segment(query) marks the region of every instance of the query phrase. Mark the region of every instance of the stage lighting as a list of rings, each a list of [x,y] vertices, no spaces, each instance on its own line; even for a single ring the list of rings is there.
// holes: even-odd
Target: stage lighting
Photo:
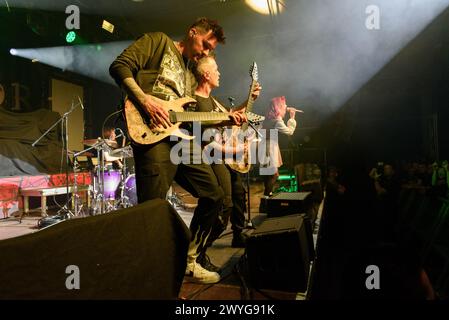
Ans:
[[[75,41],[76,37],[76,33],[73,31],[71,31],[67,33],[66,38],[66,42],[69,43],[73,43]]]
[[[17,50],[12,48],[10,50],[10,54],[12,55],[16,55],[17,54]]]
[[[103,20],[102,24],[102,28],[107,31],[111,33],[113,33],[114,29],[114,25],[106,20]]]
[[[276,15],[282,12],[284,8],[284,4],[283,1],[279,0],[245,0],[245,3],[253,10],[261,14],[268,15]]]

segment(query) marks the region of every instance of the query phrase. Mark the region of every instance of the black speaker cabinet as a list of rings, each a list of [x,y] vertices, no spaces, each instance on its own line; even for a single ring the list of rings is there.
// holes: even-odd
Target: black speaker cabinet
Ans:
[[[178,214],[167,201],[156,199],[132,207],[96,216],[66,220],[30,234],[0,241],[0,299],[115,299],[177,299],[185,273],[187,252],[190,239],[190,232]]]
[[[274,195],[266,200],[266,212],[268,217],[276,217],[288,215],[308,212],[310,207],[312,203],[310,198],[311,192],[295,192],[289,193],[285,192],[281,192]]]
[[[273,218],[269,218],[262,223],[251,235],[248,239],[247,246],[247,256],[251,282],[254,287],[260,289],[268,289],[292,292],[305,292],[307,288],[309,274],[310,264],[313,258],[313,241],[311,231],[307,226],[307,219],[304,219],[304,215],[290,215],[285,217]]]

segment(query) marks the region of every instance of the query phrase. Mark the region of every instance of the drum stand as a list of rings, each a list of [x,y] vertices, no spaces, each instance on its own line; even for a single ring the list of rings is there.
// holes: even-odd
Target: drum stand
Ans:
[[[117,207],[122,208],[127,208],[132,206],[132,205],[129,198],[125,193],[126,183],[126,179],[128,175],[126,161],[125,162],[125,157],[123,157],[123,165],[121,169],[121,179],[119,187],[120,191],[120,197],[117,204]]]
[[[102,214],[106,212],[106,208],[104,196],[104,180],[105,166],[104,151],[110,151],[110,147],[107,145],[106,141],[102,139],[98,139],[99,141],[92,146],[84,150],[74,154],[74,159],[81,154],[93,149],[97,149],[97,156],[99,161],[96,167],[96,173],[93,179],[93,185],[91,191],[92,206],[91,207],[92,211],[91,214],[94,215],[98,214]],[[77,202],[75,200],[75,205]]]
[[[73,160],[73,170],[74,174],[73,193],[72,193],[74,208],[74,215],[79,217],[83,209],[83,204],[81,203],[80,205],[80,200],[78,192],[77,178],[77,174],[79,167],[77,158],[74,153]]]

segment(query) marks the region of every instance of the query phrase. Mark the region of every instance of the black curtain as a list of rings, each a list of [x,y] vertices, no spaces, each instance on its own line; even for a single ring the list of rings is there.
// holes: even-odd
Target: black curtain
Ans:
[[[39,109],[33,112],[21,113],[16,113],[0,108],[0,176],[6,176],[27,175],[56,173],[66,168],[61,168],[61,164],[62,142],[61,144],[59,125],[52,130],[34,147],[30,145],[38,138],[54,123],[60,118],[59,113],[44,109]]]

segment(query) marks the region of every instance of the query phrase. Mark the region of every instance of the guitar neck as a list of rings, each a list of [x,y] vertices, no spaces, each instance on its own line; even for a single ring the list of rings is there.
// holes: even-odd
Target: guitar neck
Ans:
[[[251,113],[254,102],[254,99],[252,97],[252,93],[256,85],[256,81],[253,79],[251,83],[248,99],[248,100],[246,111]]]
[[[256,85],[256,81],[253,79],[252,78],[248,99],[246,110],[246,112],[251,112],[254,103],[254,99],[252,97],[252,93]],[[245,131],[248,129],[248,124],[246,123],[245,122],[242,126],[242,130]]]
[[[221,112],[169,112],[169,118],[172,123],[181,122],[206,121],[224,121],[229,120],[229,114]]]

